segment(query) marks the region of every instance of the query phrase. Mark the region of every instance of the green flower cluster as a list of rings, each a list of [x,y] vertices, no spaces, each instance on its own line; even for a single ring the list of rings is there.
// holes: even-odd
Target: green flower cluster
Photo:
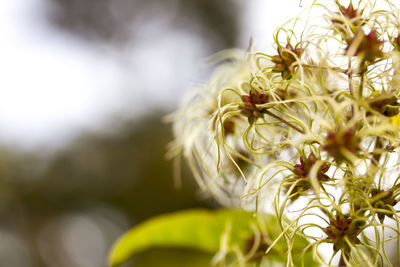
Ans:
[[[306,250],[313,249],[315,258],[323,264],[331,266],[336,253],[341,266],[373,266],[389,262],[385,232],[392,231],[391,239],[396,239],[399,245],[400,220],[395,206],[399,203],[400,183],[400,134],[399,123],[400,102],[400,10],[388,0],[383,1],[387,9],[374,9],[376,3],[365,1],[343,5],[337,0],[332,5],[315,5],[311,9],[323,8],[325,13],[319,26],[307,27],[301,31],[301,39],[296,33],[297,18],[292,27],[286,26],[278,29],[274,35],[276,53],[256,52],[250,54],[236,51],[225,52],[222,56],[230,61],[219,68],[208,84],[194,92],[174,115],[174,130],[176,138],[171,147],[172,156],[184,155],[202,189],[216,198],[224,206],[237,206],[248,210],[274,213],[282,225],[282,237],[287,241],[289,253],[291,240],[296,233],[315,241]],[[333,248],[330,257],[321,255],[321,244],[330,244]],[[399,255],[393,265],[400,264]]]

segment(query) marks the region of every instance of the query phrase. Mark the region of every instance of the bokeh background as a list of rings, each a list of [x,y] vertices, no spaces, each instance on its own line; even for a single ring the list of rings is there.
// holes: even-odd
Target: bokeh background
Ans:
[[[118,237],[133,226],[155,215],[194,207],[217,208],[217,204],[199,193],[187,169],[183,165],[183,182],[180,188],[175,188],[172,173],[172,163],[165,160],[166,146],[172,140],[171,127],[161,119],[176,108],[184,93],[207,79],[214,67],[207,63],[207,57],[221,50],[232,47],[247,49],[252,38],[256,49],[271,44],[273,29],[301,10],[301,1],[291,0],[274,1],[264,0],[101,0],[92,1],[71,0],[1,0],[0,5],[0,259],[0,266],[17,267],[103,267],[111,245]],[[136,256],[127,266],[208,266],[212,256],[188,250],[154,249]]]

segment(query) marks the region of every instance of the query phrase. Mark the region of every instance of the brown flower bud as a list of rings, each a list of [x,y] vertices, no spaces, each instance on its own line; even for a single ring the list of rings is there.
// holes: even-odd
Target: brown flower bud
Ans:
[[[355,220],[348,215],[339,214],[330,219],[329,225],[324,231],[327,236],[326,241],[333,244],[334,253],[336,253],[339,249],[345,252],[349,252],[351,248],[345,239],[345,236],[349,240],[351,244],[355,245],[360,243],[360,241],[357,237],[361,231],[361,228],[364,224],[364,222],[359,220]]]
[[[249,93],[249,95],[242,95],[241,97],[244,105],[240,105],[239,108],[240,109],[242,114],[248,117],[249,123],[253,123],[256,119],[263,116],[263,114],[265,108],[256,107],[260,104],[265,104],[269,102],[269,97],[267,94],[259,92],[258,90],[252,89],[251,89]]]
[[[375,30],[371,30],[369,34],[365,34],[361,29],[348,43],[346,50],[347,51],[354,49],[354,54],[352,55],[360,58],[362,64],[369,62],[369,63],[373,63],[377,59],[383,57],[383,52],[381,48],[383,41],[379,40],[378,34]],[[361,41],[358,39],[361,38]]]
[[[355,133],[353,127],[348,129],[338,129],[333,132],[328,132],[323,149],[339,163],[346,160],[349,160],[343,152],[346,150],[351,153],[355,155],[359,153],[360,149],[359,145],[360,145],[361,140]]]
[[[271,70],[274,72],[281,73],[282,77],[285,79],[290,79],[294,73],[296,69],[296,64],[297,60],[301,55],[303,51],[301,48],[293,48],[293,47],[289,42],[285,47],[285,49],[282,49],[282,47],[278,47],[277,51],[278,55],[273,56],[271,60],[275,65],[273,69]]]

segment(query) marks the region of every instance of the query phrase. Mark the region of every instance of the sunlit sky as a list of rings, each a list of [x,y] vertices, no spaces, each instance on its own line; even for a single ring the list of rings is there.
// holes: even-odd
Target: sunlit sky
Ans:
[[[150,31],[144,31],[142,38],[136,41],[135,47],[125,55],[128,59],[127,65],[121,65],[113,55],[114,51],[109,47],[101,47],[94,49],[87,44],[55,30],[45,23],[42,15],[47,7],[44,0],[1,0],[0,5],[0,31],[2,36],[0,44],[0,70],[2,74],[0,80],[0,139],[7,143],[29,146],[48,143],[53,144],[66,140],[81,130],[96,127],[119,112],[130,115],[146,113],[146,107],[166,106],[172,108],[176,105],[184,91],[200,78],[197,73],[201,64],[190,64],[186,62],[203,62],[208,53],[199,43],[195,36],[178,30],[162,32],[162,24],[146,26],[160,28],[157,33],[158,42],[154,42],[149,47]],[[239,44],[245,49],[251,36],[256,47],[271,44],[273,30],[302,10],[297,0],[268,1],[264,0],[250,0],[243,13]],[[301,5],[305,6],[312,1],[303,0]]]

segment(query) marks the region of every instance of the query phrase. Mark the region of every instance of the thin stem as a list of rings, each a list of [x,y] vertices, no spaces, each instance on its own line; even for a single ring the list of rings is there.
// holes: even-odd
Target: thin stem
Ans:
[[[311,68],[322,69],[326,69],[340,72],[346,74],[348,74],[348,70],[339,68],[337,67],[328,67],[318,66],[306,64],[301,64],[302,67]]]
[[[373,156],[373,160],[372,163],[377,166],[378,166],[382,155],[382,152],[380,151],[383,147],[383,145],[382,138],[378,136],[376,138],[375,149],[374,147],[375,152]]]
[[[347,266],[346,261],[348,258],[347,254],[344,252],[342,252],[341,255],[338,267],[345,267]]]
[[[361,77],[359,91],[359,98],[362,98],[363,94],[364,83],[365,79],[365,71],[363,71],[360,73]]]
[[[350,58],[348,65],[348,71],[346,71],[346,73],[348,77],[349,87],[349,91],[352,97],[354,98],[353,83],[353,73],[349,70],[351,70],[351,60]]]
[[[267,110],[264,111],[264,112],[274,118],[278,120],[295,130],[303,134],[304,134],[304,131],[301,129],[290,123],[282,118]]]
[[[353,73],[351,71],[351,59],[349,59],[348,65],[348,69],[347,73],[349,86],[349,91],[353,99],[354,99],[353,84]],[[351,107],[352,117],[354,117],[354,103]]]
[[[379,163],[383,154],[381,150],[382,150],[383,146],[382,138],[378,136],[377,135],[375,145],[372,157],[371,164],[367,173],[370,173],[370,177],[374,177],[379,170]]]

